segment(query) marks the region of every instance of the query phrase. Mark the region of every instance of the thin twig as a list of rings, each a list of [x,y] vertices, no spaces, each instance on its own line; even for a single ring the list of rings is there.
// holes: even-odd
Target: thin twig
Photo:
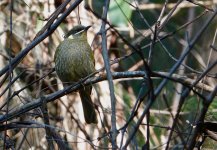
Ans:
[[[42,103],[41,110],[43,114],[44,123],[49,126],[45,126],[46,138],[48,144],[48,148],[49,150],[53,150],[54,149],[53,140],[51,133],[50,128],[47,127],[50,126],[49,115],[48,116],[47,104],[45,100],[43,99],[43,95],[41,98],[42,98]]]
[[[108,80],[110,93],[111,103],[112,114],[111,115],[111,129],[112,133],[111,135],[112,149],[116,150],[115,149],[117,148],[116,141],[117,132],[116,125],[116,100],[114,92],[114,88],[113,79],[110,69],[110,63],[108,55],[107,44],[106,29],[106,22],[103,20],[107,20],[107,16],[110,0],[106,0],[105,3],[103,12],[102,17],[102,23],[100,31],[102,38],[102,52],[103,58],[105,65],[106,72],[107,74],[107,78]]]

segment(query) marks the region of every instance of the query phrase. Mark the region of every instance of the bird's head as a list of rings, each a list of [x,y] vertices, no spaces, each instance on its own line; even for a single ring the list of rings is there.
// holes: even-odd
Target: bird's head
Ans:
[[[87,30],[92,26],[88,26],[78,25],[74,27],[68,32],[68,33],[64,35],[64,38],[69,38],[67,37],[72,36],[73,40],[75,38],[86,38],[87,34]]]

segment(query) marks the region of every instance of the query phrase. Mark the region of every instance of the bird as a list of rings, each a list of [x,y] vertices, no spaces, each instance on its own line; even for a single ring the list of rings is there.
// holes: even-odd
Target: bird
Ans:
[[[91,26],[76,25],[66,34],[64,36],[64,40],[57,46],[54,57],[55,67],[55,68],[57,75],[62,82],[64,87],[74,83],[89,75],[94,72],[95,72],[95,64],[93,52],[87,40],[87,31]],[[94,104],[91,98],[91,96],[92,86],[85,86],[87,87],[82,86],[79,90],[79,93],[81,100],[83,108],[84,118],[86,123],[89,124],[94,123],[92,124],[97,124],[98,122]]]

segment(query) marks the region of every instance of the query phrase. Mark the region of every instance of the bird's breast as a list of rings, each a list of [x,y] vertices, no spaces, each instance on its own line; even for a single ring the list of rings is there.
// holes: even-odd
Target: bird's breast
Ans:
[[[91,49],[87,42],[83,41],[78,41],[70,39],[66,39],[58,46],[56,51],[55,54],[55,67],[57,74],[62,81],[65,82],[75,82],[93,72],[94,72],[94,63],[93,54]]]

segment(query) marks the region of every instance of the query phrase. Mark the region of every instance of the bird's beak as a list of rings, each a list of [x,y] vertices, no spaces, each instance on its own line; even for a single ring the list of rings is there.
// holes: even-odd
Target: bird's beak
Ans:
[[[88,27],[85,27],[86,32],[91,26],[87,26]]]

